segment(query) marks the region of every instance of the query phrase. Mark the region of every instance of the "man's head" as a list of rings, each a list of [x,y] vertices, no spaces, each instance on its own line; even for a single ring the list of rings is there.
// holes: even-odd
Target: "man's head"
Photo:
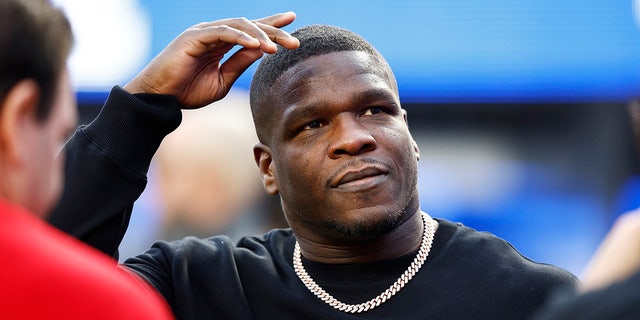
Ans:
[[[69,22],[63,13],[44,0],[0,0],[0,186],[0,199],[20,205],[39,215],[44,215],[56,201],[62,187],[62,166],[61,159],[56,159],[56,154],[76,124],[77,113],[68,75],[66,62],[72,45],[72,35]]]
[[[288,50],[280,46],[277,53],[263,58],[252,80],[250,94],[250,103],[258,136],[261,142],[266,143],[271,127],[270,116],[272,112],[271,108],[265,106],[270,106],[272,97],[270,91],[275,81],[286,71],[295,65],[309,58],[333,52],[358,51],[369,54],[379,65],[376,71],[385,73],[393,87],[397,92],[397,86],[395,78],[385,59],[373,46],[360,36],[350,31],[333,26],[325,25],[311,25],[302,28],[292,33],[300,42],[300,47],[295,50]]]
[[[386,61],[372,46],[359,36],[349,31],[331,26],[316,25],[303,28],[291,34],[300,40],[300,48],[292,51],[281,49],[275,54],[264,58],[254,76],[250,94],[253,117],[260,143],[254,148],[255,159],[260,169],[264,186],[268,193],[280,195],[286,217],[298,236],[313,238],[317,241],[365,240],[386,233],[403,221],[404,213],[418,211],[417,180],[418,149],[408,130],[405,111],[401,108],[396,81]]]

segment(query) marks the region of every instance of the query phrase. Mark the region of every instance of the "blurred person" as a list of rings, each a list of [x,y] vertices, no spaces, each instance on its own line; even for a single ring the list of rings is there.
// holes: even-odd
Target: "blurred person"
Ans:
[[[247,236],[234,244],[226,235],[203,239],[192,237],[170,242],[158,241],[147,252],[126,260],[123,265],[148,281],[164,296],[179,319],[232,318],[326,319],[331,318],[379,318],[524,319],[531,315],[557,286],[573,284],[577,278],[566,270],[529,260],[500,238],[442,219],[434,219],[420,209],[417,182],[418,148],[408,129],[406,112],[401,106],[396,80],[388,64],[376,49],[358,35],[335,26],[317,25],[304,27],[291,34],[299,40],[282,34],[269,37],[282,46],[262,59],[251,83],[250,101],[258,143],[252,148],[265,191],[278,197],[290,228],[274,230],[260,236]],[[248,58],[238,67],[238,53],[247,52],[245,47],[221,64],[222,57],[236,44],[247,47],[235,38],[215,37],[221,43],[204,47],[195,33],[184,33],[150,63],[152,74],[144,71],[122,89],[115,87],[99,117],[74,135],[67,147],[76,151],[67,161],[69,185],[51,222],[108,253],[114,254],[127,227],[131,206],[144,189],[150,161],[164,135],[179,125],[181,107],[202,107],[221,98],[249,62]],[[272,24],[280,26],[293,21],[293,14],[285,14]],[[239,23],[224,28],[225,33],[249,26]],[[228,69],[235,70],[230,78],[220,77]],[[100,189],[101,197],[90,196]],[[201,84],[206,90],[194,91]]]
[[[550,319],[636,319],[640,318],[640,210],[635,210],[624,214],[618,218],[590,261],[581,279],[582,285],[558,291],[533,319]]]
[[[560,290],[553,297],[536,315],[535,319],[628,319],[640,319],[640,209],[636,209],[618,217],[587,265],[581,278],[582,282],[578,285]],[[640,100],[634,100],[629,107],[629,112],[637,150],[640,154]]]
[[[181,125],[164,139],[155,155],[149,170],[150,182],[134,207],[130,224],[119,248],[120,260],[145,251],[155,240],[176,240],[187,236],[206,237],[216,234],[226,234],[235,242],[243,235],[265,233],[277,223],[279,227],[286,226],[286,222],[274,221],[275,214],[256,213],[265,205],[265,196],[261,191],[260,180],[250,155],[251,149],[257,138],[252,125],[248,93],[243,90],[231,90],[227,96],[212,107],[184,111]]]
[[[233,90],[213,107],[184,111],[181,125],[163,140],[153,160],[155,167],[153,172],[155,180],[150,181],[157,189],[156,195],[162,220],[162,231],[159,240],[176,240],[188,236],[207,237],[213,234],[225,234],[238,241],[241,235],[264,233],[273,227],[268,215],[260,215],[255,212],[263,202],[264,195],[261,191],[259,176],[255,170],[255,164],[251,157],[251,149],[257,139],[251,118],[248,93],[240,90]]]
[[[66,64],[73,43],[71,27],[64,13],[44,0],[0,0],[0,255],[3,259],[0,268],[0,319],[172,319],[169,308],[160,296],[135,276],[121,269],[105,255],[50,226],[43,220],[60,195],[63,183],[63,156],[56,158],[58,152],[77,124],[77,111]]]

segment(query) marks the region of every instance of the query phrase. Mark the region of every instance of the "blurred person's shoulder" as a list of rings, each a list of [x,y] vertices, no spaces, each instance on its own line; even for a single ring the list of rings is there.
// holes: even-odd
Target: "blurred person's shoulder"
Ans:
[[[640,319],[640,271],[628,279],[611,285],[605,288],[582,294],[576,294],[575,290],[570,289],[558,290],[550,299],[546,305],[542,307],[533,319],[538,320],[573,319],[575,320],[586,319],[596,320],[601,319],[613,320],[634,319]]]
[[[169,310],[162,298],[145,284],[118,266],[116,261],[70,236],[58,230],[26,211],[22,209],[6,203],[0,203],[0,255],[7,257],[7,263],[0,264],[0,282],[4,283],[0,291],[0,314],[9,317],[13,314],[22,318],[46,318],[52,315],[58,315],[70,319],[77,319],[89,316],[95,319],[133,318],[144,319],[165,319],[169,317]],[[104,301],[109,301],[109,305],[114,307],[105,310]]]

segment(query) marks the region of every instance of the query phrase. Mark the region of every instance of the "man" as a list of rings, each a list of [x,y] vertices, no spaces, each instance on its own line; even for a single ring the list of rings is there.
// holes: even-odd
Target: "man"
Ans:
[[[69,23],[64,14],[46,1],[34,0],[0,0],[0,257],[0,319],[172,319],[167,304],[143,282],[116,266],[107,256],[50,226],[41,220],[56,202],[62,188],[62,158],[56,158],[57,153],[76,125],[77,113],[66,66],[72,42],[72,35]]]
[[[206,239],[188,238],[173,242],[158,242],[146,253],[126,260],[124,266],[150,282],[166,299],[179,319],[229,318],[328,319],[341,318],[401,319],[420,318],[475,319],[524,319],[531,315],[555,287],[575,283],[575,277],[565,270],[527,260],[502,239],[441,219],[433,219],[419,208],[417,185],[418,148],[408,129],[406,112],[401,108],[395,77],[382,56],[365,40],[351,32],[336,27],[319,25],[306,27],[291,34],[300,41],[300,48],[284,47],[263,59],[253,78],[250,101],[259,142],[253,150],[266,192],[280,196],[282,207],[291,229],[274,230],[262,236],[242,238],[236,245],[223,235]],[[119,140],[119,148],[91,148],[86,138],[76,134],[68,146],[76,155],[67,162],[72,183],[51,222],[114,255],[125,228],[132,203],[144,188],[146,169],[164,131],[173,130],[179,115],[151,116],[130,115],[135,104],[168,113],[180,108],[172,95],[128,95],[117,88],[111,94],[123,103],[116,114],[129,122],[112,129],[116,105],[109,101],[95,122],[81,130],[94,141]],[[123,88],[133,92],[149,92],[137,80]],[[160,84],[173,78],[141,77],[143,84]],[[153,85],[153,93],[176,94]],[[157,72],[171,65],[153,61]],[[176,99],[185,106],[187,96],[178,94]],[[175,70],[176,74],[185,75],[185,70]],[[106,172],[91,170],[97,166]]]

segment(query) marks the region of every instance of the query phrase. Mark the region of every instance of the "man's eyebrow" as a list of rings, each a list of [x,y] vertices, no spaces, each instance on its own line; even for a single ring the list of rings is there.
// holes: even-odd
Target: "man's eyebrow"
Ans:
[[[390,102],[397,106],[396,97],[393,92],[387,89],[374,88],[360,92],[354,95],[349,102],[350,103],[355,105],[365,103],[369,103],[379,101]],[[318,114],[325,106],[321,103],[314,102],[307,105],[299,105],[286,107],[283,113],[283,119],[285,125],[298,119],[312,117]]]
[[[377,89],[372,89],[361,92],[357,94],[354,98],[355,101],[363,102],[376,101],[378,100],[391,101],[395,104],[396,102],[396,97],[392,92],[387,89],[379,89],[375,88]]]
[[[318,112],[322,107],[321,105],[314,103],[307,105],[302,105],[290,106],[286,108],[283,113],[283,119],[285,125],[294,121],[298,119],[310,117]]]

